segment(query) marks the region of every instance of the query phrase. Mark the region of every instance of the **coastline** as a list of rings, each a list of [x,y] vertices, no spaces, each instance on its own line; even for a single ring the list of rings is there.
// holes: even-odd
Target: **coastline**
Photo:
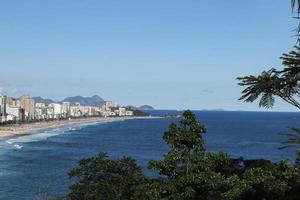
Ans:
[[[148,119],[161,118],[163,117],[149,116],[134,116],[132,117],[108,117],[106,118],[102,117],[98,117],[80,118],[68,120],[60,120],[50,121],[36,122],[25,124],[16,124],[10,125],[0,126],[0,140],[5,139],[11,138],[17,136],[28,135],[33,134],[33,132],[46,130],[47,129],[57,128],[60,127],[76,125],[81,124],[97,122],[110,121],[116,121],[132,119]]]

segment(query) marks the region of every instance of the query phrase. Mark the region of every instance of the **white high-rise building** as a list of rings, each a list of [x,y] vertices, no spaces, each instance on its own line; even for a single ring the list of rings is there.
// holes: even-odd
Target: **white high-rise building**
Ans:
[[[119,116],[125,116],[126,114],[126,108],[122,107],[121,107],[117,110],[119,110],[119,114],[118,112]]]
[[[7,121],[15,121],[22,120],[23,116],[22,118],[22,109],[20,107],[14,106],[7,106]]]
[[[70,116],[70,102],[63,102],[61,105],[61,111],[63,116],[66,117]]]
[[[6,102],[6,96],[0,96],[0,122],[2,122],[6,121],[6,115],[7,117],[6,109],[6,105],[7,107]]]
[[[105,105],[106,110],[110,110],[110,108],[114,108],[118,107],[118,106],[117,102],[111,101],[107,101],[106,100]]]
[[[57,103],[50,103],[52,104],[48,104],[50,105],[48,106],[51,111],[51,112],[53,116],[52,118],[56,118],[54,119],[60,118],[62,113],[61,109],[61,105]]]

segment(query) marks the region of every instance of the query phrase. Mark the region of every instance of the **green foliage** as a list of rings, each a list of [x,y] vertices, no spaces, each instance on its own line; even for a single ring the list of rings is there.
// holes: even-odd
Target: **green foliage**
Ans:
[[[68,176],[78,178],[78,182],[70,186],[70,192],[68,195],[67,199],[74,200],[83,200],[81,199],[90,200],[118,200],[141,199],[144,195],[143,189],[145,181],[140,168],[136,163],[134,159],[128,157],[124,157],[120,159],[114,160],[109,160],[105,153],[100,153],[98,156],[80,160],[79,163],[79,167],[70,171]]]
[[[300,9],[300,0],[291,0],[292,9],[296,9],[296,12],[299,13]]]
[[[136,116],[148,116],[150,115],[146,113],[146,112],[138,110],[131,110],[133,111],[133,115]],[[129,110],[130,110],[130,109],[129,108]]]
[[[259,106],[269,108],[273,106],[275,101],[274,96],[275,95],[280,93],[280,88],[281,82],[280,84],[280,79],[273,69],[270,70],[266,72],[264,71],[263,70],[262,74],[256,77],[251,75],[251,76],[240,77],[237,79],[241,81],[238,85],[244,86],[248,86],[242,92],[243,95],[238,99],[240,100],[244,100],[247,102],[252,102],[259,98],[261,96],[259,103]]]
[[[187,175],[197,170],[199,166],[197,164],[201,163],[204,157],[205,148],[204,147],[204,141],[201,135],[205,133],[205,127],[200,124],[197,120],[196,116],[190,111],[183,112],[183,119],[179,123],[179,125],[172,123],[169,128],[169,130],[165,132],[163,138],[166,142],[171,147],[171,151],[164,155],[164,160],[160,161],[151,161],[149,165],[151,169],[159,170],[159,174],[166,176],[171,179],[178,177],[178,176]]]
[[[263,71],[260,75],[256,76],[250,75],[251,76],[240,77],[236,78],[240,81],[239,85],[247,87],[242,91],[242,95],[238,100],[243,100],[247,102],[252,102],[259,98],[259,106],[267,108],[271,108],[274,104],[275,96],[279,97],[286,102],[300,109],[300,105],[297,99],[299,95],[300,89],[299,81],[300,79],[300,47],[294,46],[295,50],[287,54],[283,54],[282,58],[282,63],[285,67],[282,71],[278,71],[273,68],[268,71]]]

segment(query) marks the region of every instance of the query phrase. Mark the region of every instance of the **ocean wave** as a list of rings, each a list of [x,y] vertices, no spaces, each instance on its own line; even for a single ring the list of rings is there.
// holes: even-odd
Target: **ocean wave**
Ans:
[[[12,146],[16,147],[14,148],[20,149],[24,147],[21,145],[16,144]]]
[[[121,121],[122,120],[109,119],[107,120],[106,120],[98,122],[93,122],[81,124],[71,125],[73,126],[62,127],[50,129],[45,130],[41,132],[37,132],[32,134],[18,137],[9,139],[5,141],[8,144],[13,146],[18,149],[20,149],[24,147],[23,144],[27,143],[40,141],[45,140],[51,137],[56,136],[61,134],[70,132],[71,133],[75,131],[77,131],[87,126],[101,124],[103,124],[117,121]]]

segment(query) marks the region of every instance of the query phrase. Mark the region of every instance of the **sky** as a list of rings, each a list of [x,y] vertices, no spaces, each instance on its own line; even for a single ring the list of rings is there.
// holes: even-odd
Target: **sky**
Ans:
[[[296,43],[293,30],[299,22],[292,18],[290,1],[258,0],[245,1],[235,0],[208,0],[204,1],[194,0],[125,0],[104,1],[100,0],[53,0],[49,1],[31,0],[0,0],[0,89],[3,94],[16,97],[26,94],[61,100],[66,97],[78,95],[87,96],[97,94],[106,100],[115,100],[123,105],[138,105],[148,104],[160,109],[216,109],[265,111],[256,103],[245,103],[238,100],[243,88],[237,85],[236,77],[259,73],[272,67],[281,68],[281,62],[279,58],[282,53],[289,52]],[[272,111],[298,111],[294,108],[276,99],[276,103]]]

